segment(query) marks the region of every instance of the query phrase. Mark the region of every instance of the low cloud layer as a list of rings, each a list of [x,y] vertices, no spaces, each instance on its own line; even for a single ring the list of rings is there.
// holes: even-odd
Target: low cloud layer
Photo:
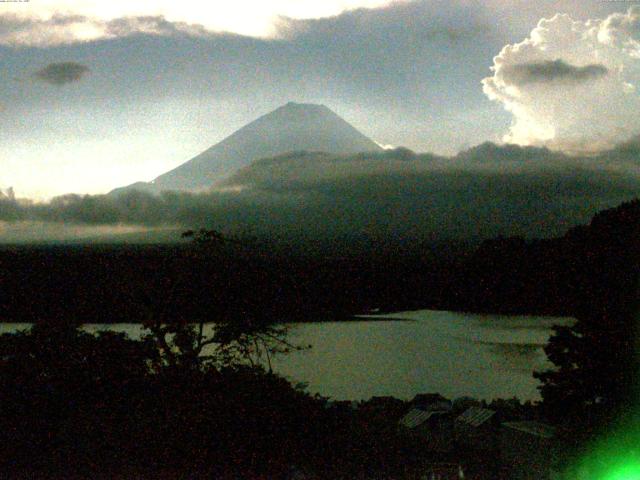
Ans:
[[[505,109],[513,114],[513,122],[509,131],[504,137],[505,141],[525,145],[543,145],[569,151],[595,151],[607,149],[638,134],[640,130],[640,98],[637,89],[640,85],[640,7],[633,6],[625,13],[615,13],[601,20],[576,21],[567,15],[559,14],[550,19],[543,19],[524,41],[505,46],[494,60],[493,76],[483,80],[484,93],[491,99],[502,103]]]
[[[60,63],[52,63],[37,71],[33,76],[38,80],[53,85],[60,86],[79,81],[87,74],[91,71],[87,66],[73,62],[62,62]]]
[[[405,149],[343,157],[317,153],[298,153],[259,161],[235,175],[220,190],[199,194],[168,192],[158,196],[135,191],[114,195],[83,196],[69,195],[58,197],[45,204],[33,204],[4,196],[0,201],[0,222],[24,226],[26,222],[53,225],[67,225],[72,228],[82,225],[105,226],[134,226],[182,229],[215,228],[225,232],[264,235],[270,238],[328,240],[335,238],[355,237],[405,242],[457,238],[485,238],[500,235],[549,236],[560,235],[573,225],[587,222],[594,212],[640,196],[640,168],[637,160],[640,149],[637,143],[630,143],[597,157],[576,158],[535,147],[502,146],[486,143],[451,157],[415,154]]]

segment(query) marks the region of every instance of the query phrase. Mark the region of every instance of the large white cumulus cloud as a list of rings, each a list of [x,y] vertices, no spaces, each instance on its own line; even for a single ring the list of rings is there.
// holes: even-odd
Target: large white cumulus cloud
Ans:
[[[513,114],[513,122],[503,141],[525,145],[542,145],[568,151],[596,151],[606,149],[640,134],[640,25],[640,6],[633,6],[625,13],[615,13],[604,19],[584,21],[576,21],[566,14],[557,14],[553,18],[541,20],[528,38],[519,43],[505,46],[494,59],[493,76],[483,80],[483,90],[490,99],[500,102]]]

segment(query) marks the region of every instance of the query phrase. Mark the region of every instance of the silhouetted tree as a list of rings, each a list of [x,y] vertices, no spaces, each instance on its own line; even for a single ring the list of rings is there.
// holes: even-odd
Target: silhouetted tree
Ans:
[[[255,258],[244,243],[227,237],[216,231],[203,229],[197,232],[189,231],[183,233],[183,238],[192,238],[192,247],[188,253],[196,260],[188,263],[196,266],[197,271],[186,271],[178,266],[159,273],[157,281],[165,283],[163,298],[150,298],[142,324],[150,332],[145,338],[157,346],[153,363],[158,368],[165,366],[183,366],[187,368],[222,368],[242,363],[256,366],[265,361],[267,368],[272,371],[272,356],[310,347],[295,345],[287,340],[288,326],[274,323],[274,319],[260,315],[261,310],[268,311],[269,305],[253,305],[249,308],[226,312],[201,310],[201,314],[191,317],[175,308],[180,302],[180,296],[184,293],[198,288],[208,289],[208,295],[197,295],[201,301],[207,298],[213,299],[212,306],[225,305],[225,299],[218,290],[229,293],[229,284],[242,284],[244,274],[268,276],[268,272],[254,272],[262,266],[253,262]],[[251,298],[236,299],[235,304],[251,302]],[[243,287],[241,294],[250,295],[249,289]],[[173,276],[165,275],[166,272],[174,272]]]
[[[572,241],[572,248],[583,254],[587,275],[580,287],[582,296],[577,315],[577,322],[572,326],[555,327],[555,331],[544,351],[556,368],[533,374],[543,382],[540,388],[546,413],[564,425],[569,440],[577,446],[581,446],[634,404],[638,392],[639,326],[640,224],[640,201],[636,200],[597,214],[588,228],[567,236],[567,241]]]
[[[0,335],[0,456],[0,472],[7,468],[39,468],[41,461],[67,457],[71,461],[92,456],[91,451],[111,455],[132,432],[130,418],[133,413],[131,399],[135,397],[148,372],[148,346],[141,342],[130,340],[120,333],[104,332],[94,335],[81,331],[74,326],[48,325],[34,325],[30,331]]]

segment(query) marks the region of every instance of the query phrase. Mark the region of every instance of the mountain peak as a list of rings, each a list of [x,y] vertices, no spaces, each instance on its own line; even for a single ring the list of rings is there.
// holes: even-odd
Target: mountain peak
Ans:
[[[258,159],[277,156],[293,151],[304,151],[325,152],[331,154],[351,154],[383,150],[380,146],[360,132],[325,105],[308,103],[287,102],[288,103],[254,120],[217,144],[176,168],[158,177],[141,189],[158,192],[165,190],[199,190],[209,188],[225,179],[238,170]],[[136,187],[141,190],[139,182]]]
[[[293,120],[316,117],[325,119],[332,118],[338,118],[343,121],[339,116],[326,106],[321,104],[289,102],[266,114],[247,125],[249,126],[255,123],[262,123],[266,120],[273,121],[276,119],[289,120]]]
[[[284,109],[319,109],[330,110],[326,106],[322,104],[306,103],[301,103],[290,101],[284,105],[275,110]]]
[[[328,107],[322,104],[289,102],[258,119],[255,121],[266,119],[273,121],[277,119],[281,121],[290,121],[294,122],[301,121],[309,121],[314,118],[318,121],[330,122],[333,121],[346,122]]]

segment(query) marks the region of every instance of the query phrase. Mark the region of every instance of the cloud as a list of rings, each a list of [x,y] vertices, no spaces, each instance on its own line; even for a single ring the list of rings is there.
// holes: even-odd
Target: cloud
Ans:
[[[506,45],[494,59],[493,76],[483,79],[483,91],[490,99],[501,103],[513,116],[513,122],[503,141],[526,145],[543,145],[568,151],[596,151],[608,149],[640,132],[640,118],[636,113],[640,108],[640,97],[636,89],[640,83],[640,7],[634,6],[625,13],[614,13],[603,19],[578,21],[565,14],[558,14],[549,19],[542,19],[526,39],[519,43]]]
[[[0,13],[0,45],[44,47],[113,38],[134,33],[150,33],[160,35],[185,31],[192,34],[227,32],[250,36],[269,37],[275,33],[275,25],[281,15],[294,19],[329,17],[353,8],[375,8],[388,4],[391,0],[326,0],[322,2],[277,0],[268,2],[260,0],[239,0],[232,2],[202,2],[198,0],[184,0],[180,2],[161,0],[150,2],[144,0],[120,2],[98,3],[87,0],[41,0],[30,6],[29,10],[5,8]]]
[[[204,2],[200,0],[153,0],[113,0],[109,2],[97,2],[93,0],[38,0],[25,9],[23,5],[3,5],[2,11],[45,20],[57,14],[75,15],[102,22],[107,22],[117,18],[161,16],[172,22],[183,22],[187,24],[201,24],[210,32],[229,32],[250,36],[269,37],[277,34],[277,25],[280,18],[285,17],[299,20],[336,17],[354,10],[375,9],[391,6],[399,8],[406,4],[415,4],[432,10],[431,19],[449,11],[459,11],[462,20],[464,12],[480,8],[488,11],[491,18],[501,18],[501,22],[493,21],[493,25],[502,25],[511,32],[526,28],[550,10],[574,13],[589,18],[613,9],[620,10],[619,2],[585,2],[581,0],[555,0],[551,2],[532,2],[528,0],[487,0],[480,2],[469,0],[321,0],[244,0]],[[455,24],[449,28],[441,29],[439,34],[456,37],[460,32]]]
[[[602,43],[613,47],[622,49],[624,52],[635,58],[640,58],[640,7],[635,5],[630,8],[626,14],[616,13],[609,16],[597,26],[597,30],[598,40]]]
[[[388,35],[387,40],[402,38],[410,38],[416,43],[428,43],[463,44],[491,31],[492,27],[486,14],[479,5],[473,5],[463,2],[457,4],[440,0],[432,0],[428,2],[415,1],[389,2],[389,6],[373,9],[358,9],[344,12],[338,16],[326,18],[298,19],[280,17],[276,24],[276,37],[288,39],[303,39],[307,41],[324,41],[332,35],[353,40],[367,36],[374,37]]]
[[[0,14],[0,45],[13,46],[31,46],[42,47],[84,42],[94,40],[104,36],[104,23],[78,15],[67,15],[55,14],[48,18],[26,17],[8,14]]]
[[[551,83],[558,82],[579,83],[602,77],[608,73],[608,69],[604,66],[600,64],[592,64],[584,66],[573,66],[560,59],[557,60],[536,62],[506,66],[504,69],[504,78],[506,82],[517,86],[532,83]]]
[[[55,14],[48,18],[22,17],[0,14],[0,45],[16,47],[51,47],[126,37],[138,34],[144,34],[160,36],[205,36],[214,34],[201,25],[182,22],[171,22],[161,15],[124,17],[106,20],[78,15]]]
[[[187,35],[196,37],[199,36],[204,36],[212,34],[204,26],[197,24],[190,24],[183,22],[171,22],[162,16],[140,16],[136,17],[127,17],[114,19],[105,23],[105,36],[109,38],[119,38],[137,34],[148,34],[162,36],[170,36]]]
[[[43,82],[53,85],[60,86],[79,81],[87,74],[91,71],[87,66],[73,62],[63,62],[59,63],[52,63],[34,73],[34,77]]]
[[[403,149],[344,157],[318,153],[289,154],[256,162],[233,177],[223,189],[206,193],[166,192],[158,196],[133,190],[116,195],[66,195],[41,204],[0,197],[0,221],[76,225],[136,225],[148,227],[214,228],[229,232],[246,232],[280,238],[311,238],[322,241],[352,236],[409,241],[418,239],[485,238],[499,235],[551,236],[563,234],[570,226],[586,222],[596,212],[640,195],[637,154],[638,144],[628,144],[597,157],[575,158],[542,148],[485,143],[453,157],[419,154]]]

